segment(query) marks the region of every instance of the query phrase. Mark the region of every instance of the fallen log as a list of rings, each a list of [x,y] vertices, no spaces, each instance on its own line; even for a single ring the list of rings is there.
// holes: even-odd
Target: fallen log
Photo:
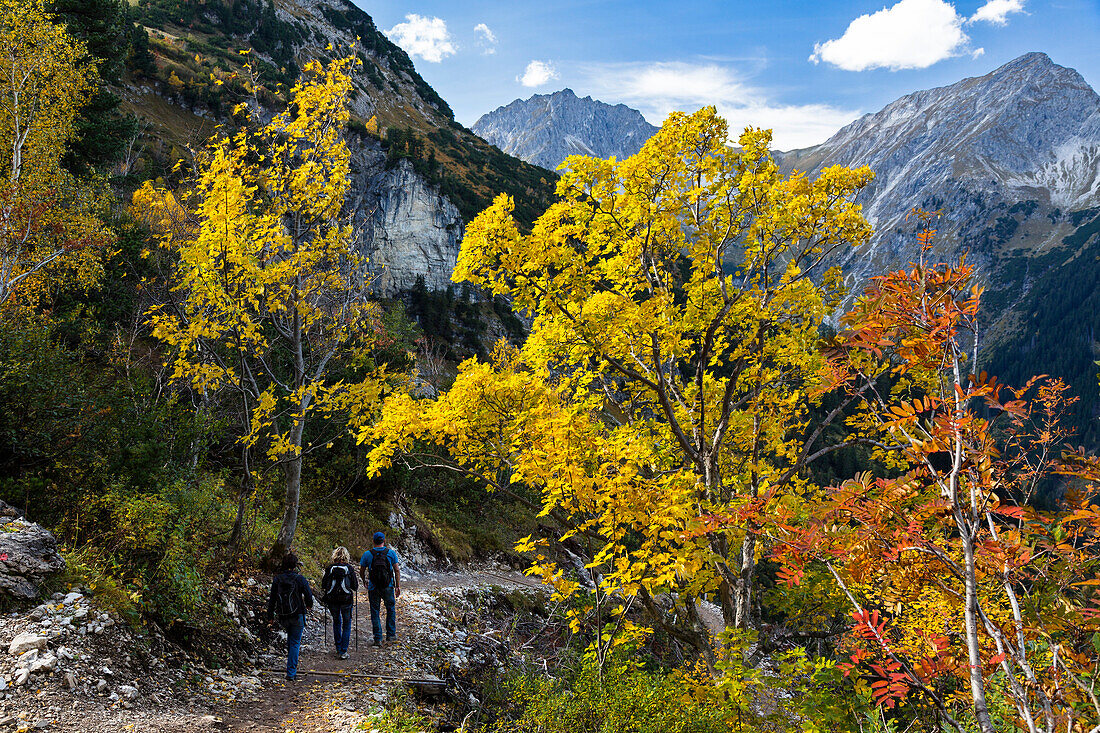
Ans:
[[[313,670],[299,670],[299,674],[309,674],[318,676],[337,677],[382,681],[403,682],[419,690],[432,694],[440,694],[446,690],[446,681],[433,676],[421,678],[414,678],[352,672]],[[286,675],[283,669],[260,669],[261,673],[280,675]]]

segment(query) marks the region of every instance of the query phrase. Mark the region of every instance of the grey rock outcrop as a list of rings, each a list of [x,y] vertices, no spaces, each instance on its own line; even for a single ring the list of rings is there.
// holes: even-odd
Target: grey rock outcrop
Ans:
[[[981,77],[965,79],[949,86],[912,93],[848,125],[818,147],[776,154],[782,168],[815,174],[828,165],[869,166],[877,176],[859,199],[876,231],[870,247],[846,251],[839,259],[856,294],[868,277],[917,259],[918,249],[913,224],[905,219],[914,207],[942,211],[935,259],[953,260],[964,252],[995,285],[1008,285],[998,281],[998,269],[1006,254],[1034,256],[1058,245],[1074,228],[1067,213],[1100,204],[1100,98],[1076,71],[1056,65],[1043,53],[1028,53]]]
[[[621,159],[634,154],[657,130],[636,110],[621,104],[613,106],[588,97],[578,98],[570,88],[547,95],[535,95],[526,100],[517,100],[482,116],[471,128],[474,132],[503,151],[531,163],[551,169],[557,168],[568,156],[576,154],[606,158],[612,156]]]
[[[39,525],[17,516],[11,516],[14,512],[9,506],[0,502],[0,580],[0,595],[21,600],[31,600],[38,596],[40,585],[47,577],[64,569],[67,565],[58,552],[56,539],[50,532]]]
[[[367,259],[367,269],[373,279],[372,290],[379,295],[391,296],[401,290],[411,288],[421,276],[429,290],[439,290],[448,288],[464,232],[463,218],[454,204],[434,186],[413,170],[408,161],[401,160],[390,169],[384,167],[384,158],[379,149],[366,147],[356,152],[353,161],[354,176],[349,201],[357,233],[359,250]]]

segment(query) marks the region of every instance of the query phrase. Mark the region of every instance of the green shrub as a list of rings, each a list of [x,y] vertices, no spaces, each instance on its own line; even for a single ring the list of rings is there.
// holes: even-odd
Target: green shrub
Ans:
[[[586,663],[569,685],[563,680],[550,680],[538,675],[525,675],[512,683],[512,702],[523,711],[516,721],[503,725],[502,729],[516,733],[727,733],[730,729],[724,708],[712,700],[693,694],[693,687],[678,675],[641,670],[622,664],[609,666],[601,676],[596,664]]]
[[[220,479],[209,475],[176,478],[156,491],[146,493],[115,483],[100,495],[88,497],[77,518],[84,529],[79,534],[86,541],[82,551],[97,565],[122,581],[134,605],[143,613],[165,619],[190,618],[202,612],[208,602],[204,591],[207,572],[213,563],[219,535],[224,535],[232,524],[235,508]]]
[[[87,550],[62,551],[67,566],[65,570],[47,580],[43,587],[44,593],[65,592],[76,585],[87,589],[96,597],[97,603],[101,608],[117,613],[134,627],[140,624],[140,614],[130,595],[120,583],[102,571]]]
[[[811,659],[800,649],[774,655],[766,666],[752,668],[744,664],[745,645],[752,642],[752,634],[723,634],[717,675],[711,675],[702,664],[683,663],[674,670],[654,665],[633,642],[622,645],[606,660],[602,672],[591,649],[555,671],[556,678],[549,678],[539,669],[505,680],[504,689],[491,693],[502,714],[491,729],[516,733],[750,733],[760,731],[814,733],[846,733],[860,729],[873,711],[870,699],[863,699],[829,659]]]

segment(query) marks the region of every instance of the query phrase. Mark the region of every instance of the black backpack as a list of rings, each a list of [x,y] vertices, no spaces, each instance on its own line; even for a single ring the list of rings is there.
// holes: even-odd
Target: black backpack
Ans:
[[[294,573],[283,573],[275,577],[273,583],[273,592],[275,612],[279,618],[287,618],[297,616],[305,611]]]
[[[353,596],[351,589],[350,571],[347,565],[334,565],[329,568],[323,590],[322,602],[330,608],[341,608],[350,604]]]
[[[386,547],[370,549],[372,556],[369,572],[369,578],[374,589],[379,590],[388,588],[393,585],[394,576],[391,564],[388,555],[390,550]]]

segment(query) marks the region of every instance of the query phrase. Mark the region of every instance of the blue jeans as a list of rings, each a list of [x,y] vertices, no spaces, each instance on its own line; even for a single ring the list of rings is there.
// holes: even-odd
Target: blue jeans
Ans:
[[[382,632],[380,612],[380,607],[383,600],[385,601],[386,611],[386,637],[388,641],[396,638],[395,592],[393,587],[383,589],[371,589],[368,594],[370,606],[373,635],[376,642],[382,642]]]
[[[353,605],[335,608],[330,609],[332,616],[333,634],[335,646],[337,653],[346,653],[349,647],[352,625],[351,621],[352,617]]]
[[[299,614],[289,618],[279,620],[287,634],[287,669],[286,673],[287,679],[296,679],[302,637],[305,626],[305,614]]]

